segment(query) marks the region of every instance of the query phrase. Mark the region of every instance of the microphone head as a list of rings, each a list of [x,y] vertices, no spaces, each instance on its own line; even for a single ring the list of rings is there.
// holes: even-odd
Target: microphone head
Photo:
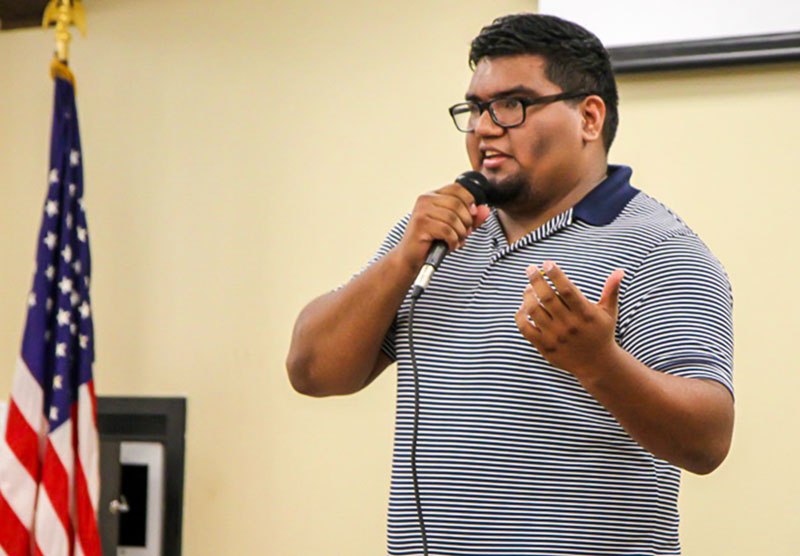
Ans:
[[[459,184],[470,192],[473,196],[477,205],[483,205],[487,204],[487,196],[491,189],[491,185],[486,177],[478,171],[468,171],[461,174],[456,178],[455,182]]]

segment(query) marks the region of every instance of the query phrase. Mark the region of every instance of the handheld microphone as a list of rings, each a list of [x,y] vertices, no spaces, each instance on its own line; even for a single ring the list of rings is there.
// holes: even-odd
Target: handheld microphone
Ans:
[[[435,271],[449,251],[447,243],[441,240],[434,240],[430,248],[426,260],[417,277],[413,285],[411,297],[415,299],[420,296],[428,285]],[[471,193],[475,200],[476,205],[483,205],[487,204],[487,195],[490,185],[486,177],[478,171],[468,171],[459,175],[455,181]]]

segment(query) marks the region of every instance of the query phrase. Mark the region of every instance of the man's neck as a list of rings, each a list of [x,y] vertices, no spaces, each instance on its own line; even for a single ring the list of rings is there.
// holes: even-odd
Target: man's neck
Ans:
[[[528,234],[556,216],[574,206],[607,177],[607,164],[604,159],[601,164],[596,165],[591,172],[587,172],[563,197],[554,200],[546,206],[538,206],[532,209],[528,208],[518,211],[513,208],[497,210],[499,220],[504,230],[507,242],[510,245]]]

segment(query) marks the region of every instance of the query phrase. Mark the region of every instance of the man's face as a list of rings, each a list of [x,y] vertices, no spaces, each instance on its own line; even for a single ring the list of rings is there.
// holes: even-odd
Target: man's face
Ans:
[[[467,151],[472,167],[487,176],[503,200],[495,204],[503,208],[532,209],[556,202],[574,186],[579,178],[580,156],[583,145],[581,110],[574,103],[561,101],[527,107],[525,122],[520,126],[506,129],[495,125],[486,110],[481,116],[473,132],[466,134]],[[561,93],[561,88],[548,80],[545,75],[545,59],[537,55],[516,55],[481,59],[476,67],[466,95],[467,100],[483,101],[506,96],[533,98]]]

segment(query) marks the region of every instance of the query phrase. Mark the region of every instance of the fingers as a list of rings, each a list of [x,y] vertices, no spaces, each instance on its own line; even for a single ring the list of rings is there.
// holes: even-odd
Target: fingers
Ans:
[[[457,214],[466,228],[475,228],[475,217],[478,211],[471,194],[464,188],[457,184],[452,184],[436,191],[436,195],[433,201],[436,206],[450,210]]]
[[[471,221],[465,224],[458,214],[448,209],[437,206],[432,206],[427,216],[433,219],[448,225],[454,230],[458,237],[458,242],[463,242],[472,231],[472,225]]]
[[[544,261],[542,267],[548,279],[552,282],[558,297],[562,304],[568,308],[571,312],[582,314],[589,305],[589,302],[582,293],[569,279],[560,267],[551,261]]]
[[[523,302],[516,317],[518,327],[525,337],[540,349],[546,351],[558,343],[563,343],[564,339],[576,331],[576,323],[580,320],[585,298],[566,276],[564,272],[549,260],[542,265],[548,272],[544,272],[534,265],[530,265],[526,270],[529,281],[523,294]]]
[[[469,206],[475,205],[475,200],[471,193],[465,188],[459,184],[453,183],[437,190],[436,192],[440,194],[455,197],[469,210]]]
[[[449,223],[435,218],[430,214],[425,216],[426,224],[425,228],[427,232],[427,240],[441,240],[447,243],[449,251],[454,251],[463,245],[466,235],[459,234],[453,226]]]
[[[619,294],[622,281],[624,277],[624,269],[616,269],[609,277],[605,284],[598,304],[611,314],[616,316],[618,308]]]
[[[542,330],[536,325],[537,319],[540,324],[546,319],[551,319],[540,306],[531,286],[527,286],[523,296],[523,301],[515,316],[515,321],[519,330],[527,340],[536,345],[540,345],[543,334]]]
[[[553,320],[553,316],[541,302],[533,287],[529,284],[525,289],[523,293],[523,300],[522,307],[534,323],[538,323],[537,327],[545,326]]]
[[[536,298],[538,303],[553,319],[560,320],[566,319],[571,309],[565,303],[554,289],[550,285],[545,278],[542,272],[534,265],[530,265],[526,270],[532,291]]]

